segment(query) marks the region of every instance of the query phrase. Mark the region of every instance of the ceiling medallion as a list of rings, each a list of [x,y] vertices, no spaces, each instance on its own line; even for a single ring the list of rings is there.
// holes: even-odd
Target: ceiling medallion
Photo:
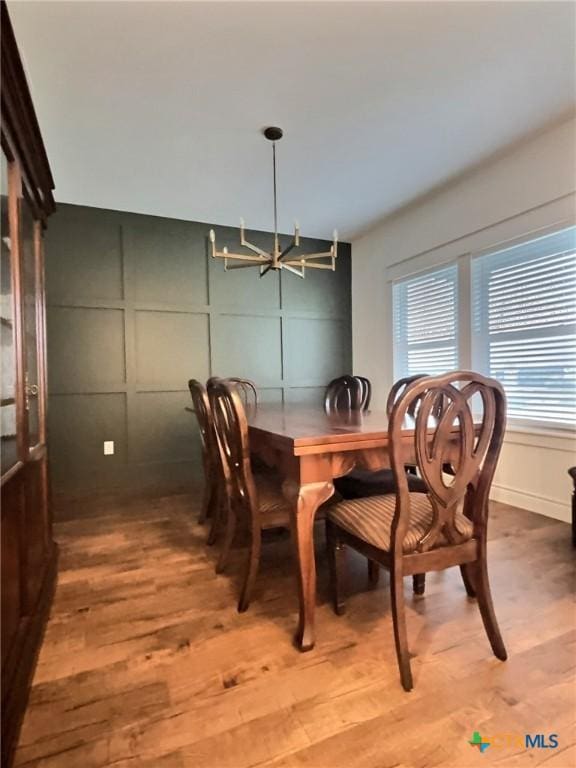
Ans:
[[[272,252],[268,252],[248,242],[245,237],[245,227],[244,220],[240,219],[240,245],[252,251],[257,255],[229,252],[226,246],[222,251],[217,251],[215,231],[211,229],[209,235],[213,258],[219,258],[224,259],[224,269],[228,270],[259,267],[261,278],[271,270],[279,271],[284,269],[304,279],[306,269],[321,269],[335,271],[335,264],[337,256],[338,233],[334,229],[333,236],[333,242],[328,251],[306,254],[299,254],[286,258],[294,248],[298,248],[300,244],[300,232],[298,222],[295,222],[294,236],[291,242],[284,250],[280,250],[277,219],[276,149],[276,142],[282,138],[283,130],[277,127],[268,127],[263,132],[265,137],[272,142],[273,158],[274,228],[274,244]],[[230,260],[238,263],[229,265]]]

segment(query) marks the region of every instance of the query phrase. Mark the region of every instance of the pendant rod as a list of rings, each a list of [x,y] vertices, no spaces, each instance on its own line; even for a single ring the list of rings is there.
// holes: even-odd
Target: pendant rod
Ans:
[[[277,183],[276,160],[276,141],[272,141],[273,153],[273,186],[274,208],[274,234],[275,250],[278,251],[278,232],[277,209]]]

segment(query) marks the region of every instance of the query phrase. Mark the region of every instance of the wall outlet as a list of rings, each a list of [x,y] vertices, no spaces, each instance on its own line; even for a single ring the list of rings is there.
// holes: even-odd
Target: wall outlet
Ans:
[[[104,449],[103,451],[105,456],[106,455],[113,455],[114,453],[114,441],[104,441],[103,445]]]

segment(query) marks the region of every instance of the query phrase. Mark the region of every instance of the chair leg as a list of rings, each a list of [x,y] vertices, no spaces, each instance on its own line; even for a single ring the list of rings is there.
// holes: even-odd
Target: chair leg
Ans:
[[[236,511],[233,504],[228,503],[224,506],[225,522],[225,526],[224,539],[219,557],[216,566],[216,573],[222,573],[227,564],[232,543],[235,535],[237,518]]]
[[[206,541],[207,545],[211,546],[216,542],[224,521],[225,512],[227,504],[223,502],[220,492],[218,490],[216,493],[212,514],[212,520],[209,532]]]
[[[238,612],[245,612],[249,606],[259,566],[262,540],[262,533],[259,520],[252,519],[250,549],[244,582],[239,600],[238,607]]]
[[[474,582],[477,599],[484,626],[490,643],[495,656],[504,662],[507,658],[507,654],[498,625],[494,610],[489,582],[485,557],[482,557],[473,564]]]
[[[380,573],[380,565],[376,562],[372,560],[368,559],[368,578],[370,586],[375,586],[378,584]]]
[[[469,564],[462,564],[460,568],[463,581],[467,595],[471,598],[476,598],[476,591],[473,582],[473,574]]]
[[[420,574],[413,574],[413,590],[414,594],[419,596],[424,595],[425,591],[425,582],[426,576],[424,572]]]
[[[413,689],[413,684],[408,646],[405,613],[403,577],[400,570],[393,566],[390,570],[391,602],[396,652],[399,666],[402,685],[405,691],[409,691]]]
[[[202,501],[202,505],[198,520],[199,524],[204,524],[207,518],[214,516],[215,512],[217,493],[217,488],[213,479],[207,478]]]
[[[341,615],[345,613],[345,604],[342,592],[342,582],[344,582],[346,562],[346,552],[343,544],[338,540],[337,527],[326,518],[326,536],[331,589],[334,611],[337,615]]]

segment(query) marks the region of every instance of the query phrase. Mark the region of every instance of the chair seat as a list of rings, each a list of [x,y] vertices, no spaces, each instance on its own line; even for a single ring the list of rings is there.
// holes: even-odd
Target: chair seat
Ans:
[[[346,499],[360,499],[365,497],[386,495],[395,493],[396,485],[392,470],[386,469],[375,471],[357,469],[345,476],[338,478],[334,481],[335,489]],[[407,473],[409,491],[416,493],[426,493],[428,489],[423,479],[411,473]]]
[[[395,494],[390,494],[354,500],[348,500],[332,505],[327,512],[328,518],[350,534],[384,551],[391,551],[391,528],[395,510],[396,500]],[[433,513],[431,504],[427,496],[421,493],[410,493],[410,525],[403,541],[403,550],[405,554],[415,551],[420,541],[430,529]],[[456,528],[468,541],[473,535],[473,524],[461,513],[457,513],[455,519]],[[441,537],[438,542],[439,546],[448,543]]]
[[[268,471],[261,474],[254,474],[254,479],[257,491],[262,524],[262,528],[290,527],[290,504],[285,498],[282,492],[282,478],[272,472]],[[316,520],[324,519],[326,515],[326,510],[335,503],[339,502],[343,499],[336,491],[330,499],[319,507],[316,516]]]
[[[258,496],[259,510],[261,516],[263,528],[282,527],[288,527],[290,520],[290,505],[283,495],[281,485],[281,480],[276,476],[269,472],[254,474],[254,479]]]

